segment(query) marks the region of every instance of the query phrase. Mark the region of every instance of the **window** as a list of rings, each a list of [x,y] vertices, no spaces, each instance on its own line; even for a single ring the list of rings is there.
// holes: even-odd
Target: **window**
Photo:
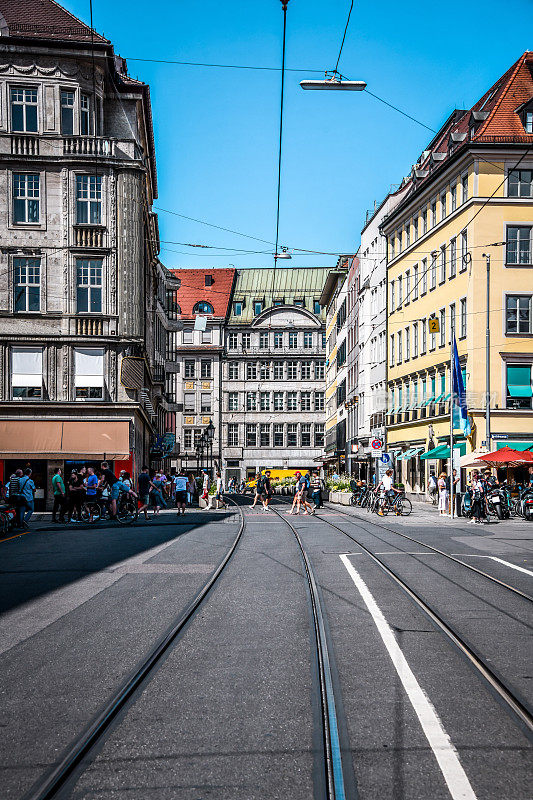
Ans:
[[[311,447],[311,423],[301,423],[301,447]]]
[[[437,221],[437,203],[435,199],[431,204],[431,226],[433,227],[436,225]]]
[[[260,411],[270,411],[270,392],[261,391],[260,394]]]
[[[529,133],[533,133],[533,111],[526,111],[525,115],[524,116],[524,127],[526,132]]]
[[[311,349],[313,346],[313,333],[310,331],[305,331],[303,337],[303,343],[304,349]]]
[[[13,399],[29,399],[42,397],[42,357],[43,353],[42,348],[31,348],[13,347],[11,350],[11,377],[12,393]]]
[[[346,359],[346,340],[343,340],[337,351],[337,366],[340,367],[345,363]]]
[[[263,301],[259,301],[255,300],[253,304],[254,314],[256,316],[260,315],[262,313],[263,309]]]
[[[325,378],[325,362],[323,362],[317,361],[319,362],[315,362],[315,380],[324,380]]]
[[[390,243],[390,258],[394,260],[395,254],[395,235],[391,236],[389,241]]]
[[[406,247],[409,247],[411,242],[411,236],[410,225],[408,222],[405,227],[406,245]]]
[[[237,333],[230,333],[228,336],[228,349],[237,349],[238,343]]]
[[[284,374],[284,365],[282,361],[274,361],[273,364],[274,380],[283,380]]]
[[[456,326],[456,306],[453,302],[450,306],[450,344],[451,342],[451,337],[457,335]]]
[[[207,329],[201,332],[201,342],[204,343],[211,343],[212,341],[212,331],[211,329]]]
[[[255,411],[257,407],[256,396],[256,392],[246,392],[246,411]]]
[[[410,360],[410,328],[406,326],[405,331],[405,361]]]
[[[270,378],[270,363],[268,362],[261,362],[260,365],[260,379],[263,380],[269,380]]]
[[[294,331],[290,331],[288,337],[288,345],[289,349],[297,349],[298,345],[298,336],[297,332]]]
[[[234,391],[228,393],[228,411],[239,411],[239,393]]]
[[[76,258],[77,284],[77,313],[100,313],[102,310],[102,259],[84,259]]]
[[[445,321],[446,320],[445,313],[445,309],[441,309],[439,313],[440,320],[440,347],[444,346],[446,342]]]
[[[13,132],[21,132],[34,133],[38,132],[37,105],[37,88],[20,88],[11,88],[11,128]]]
[[[269,343],[269,335],[268,331],[264,332],[260,332],[259,337],[259,347],[262,349],[268,349]]]
[[[284,410],[284,393],[281,391],[276,391],[273,395],[273,411],[280,412]]]
[[[413,323],[413,358],[417,358],[419,354],[419,325],[418,321]]]
[[[419,289],[419,268],[416,264],[413,269],[413,281],[412,300],[414,301],[418,299]]]
[[[326,333],[324,332],[322,332],[322,349],[325,349],[326,347]]]
[[[281,349],[283,346],[283,334],[280,332],[275,332],[274,335],[274,349]]]
[[[267,423],[260,423],[260,447],[270,447],[270,425]]]
[[[205,301],[198,301],[193,308],[193,313],[198,314],[213,314],[214,312],[213,306],[209,302]]]
[[[314,411],[324,411],[325,407],[325,393],[322,391],[315,391],[314,398]]]
[[[507,295],[506,300],[506,334],[524,333],[528,334],[533,332],[532,323],[532,295]]]
[[[441,193],[440,199],[441,205],[441,220],[445,219],[447,215],[447,194],[446,190]]]
[[[212,409],[211,393],[207,393],[201,392],[201,413],[211,413]]]
[[[436,333],[432,332],[430,335],[430,350],[434,350],[436,347]],[[430,319],[435,319],[435,313],[431,315]]]
[[[460,271],[462,272],[466,270],[468,265],[468,255],[469,257],[468,248],[468,235],[466,230],[461,232],[461,258]]]
[[[512,365],[508,364],[506,367],[506,407],[516,409],[532,409],[532,369],[531,365],[522,364]]]
[[[421,295],[427,294],[428,284],[428,268],[427,259],[423,259],[422,264],[422,276],[421,291]]]
[[[427,319],[423,318],[421,322],[421,346],[420,350],[422,356],[427,352]]]
[[[250,344],[251,340],[250,333],[243,333],[241,337],[241,341],[243,350],[247,350],[250,349]]]
[[[440,275],[439,282],[442,283],[446,280],[446,247],[444,244],[440,249]]]
[[[291,391],[287,393],[287,411],[297,411],[297,391]]]
[[[228,434],[227,441],[229,447],[234,447],[238,446],[239,442],[238,431],[238,423],[228,423]]]
[[[34,224],[39,223],[40,215],[40,174],[13,173],[13,219],[15,223],[19,223]]]
[[[506,260],[507,264],[515,264],[519,265],[532,263],[532,226],[507,226],[507,233]]]
[[[450,188],[450,194],[451,212],[455,211],[457,206],[457,184],[453,183]]]
[[[401,276],[399,276],[397,280],[398,288],[398,307],[402,306],[403,300],[403,280]]]
[[[452,279],[456,276],[457,268],[457,243],[455,237],[450,240],[450,279]]]
[[[533,170],[510,170],[508,177],[508,197],[533,197]]]
[[[300,395],[300,407],[301,411],[311,411],[311,391],[302,391]]]
[[[283,423],[274,423],[273,430],[273,447],[284,447],[284,427]]]
[[[196,396],[194,392],[184,392],[184,414],[194,414],[196,411]]]
[[[409,304],[410,300],[411,290],[411,275],[410,270],[407,270],[405,277],[405,305]]]
[[[431,264],[430,288],[431,290],[436,288],[437,280],[437,264],[436,255],[432,255]]]
[[[235,301],[233,305],[233,312],[235,316],[241,316],[242,314],[243,309],[243,305],[242,301]]]
[[[284,298],[275,298],[273,302],[273,306],[276,307],[283,306],[285,303]]]
[[[313,302],[313,306],[314,314],[319,316],[321,312],[321,308],[319,300],[315,299]]]
[[[103,399],[104,373],[104,350],[99,348],[78,348],[74,350],[75,360],[75,395],[76,399],[92,400],[93,399]]]
[[[287,363],[287,378],[289,381],[298,380],[298,362],[292,361]]]
[[[212,375],[212,363],[211,359],[201,359],[201,374],[200,372],[201,379],[211,379]]]
[[[322,423],[315,424],[315,428],[314,447],[324,447],[324,424]]]
[[[391,312],[394,312],[395,308],[395,282],[393,279],[390,283],[390,308]]]
[[[395,337],[393,333],[390,337],[390,365],[391,367],[395,365]]]
[[[461,179],[462,195],[462,202],[465,203],[468,199],[468,174],[464,174]]]
[[[203,433],[202,429],[194,429],[194,447],[196,448],[199,444],[201,440],[201,437]]]
[[[302,361],[301,364],[301,380],[311,380],[311,374],[312,362],[308,361]]]
[[[428,220],[427,209],[423,209],[425,210],[422,213],[422,232],[423,234],[427,233],[428,227]]]
[[[402,333],[400,330],[397,335],[398,347],[398,364],[402,363],[403,358],[402,345]]]
[[[239,380],[239,362],[228,362],[228,380]]]
[[[294,306],[301,308],[305,307],[305,300],[301,298],[299,298],[294,300]]]
[[[36,312],[40,311],[40,258],[14,258],[13,262],[14,278],[14,308],[15,312]]]
[[[257,380],[257,366],[255,362],[248,362],[246,365],[246,376],[247,380]]]
[[[419,217],[417,214],[413,219],[414,240],[415,241],[417,241],[419,237]]]
[[[186,427],[183,431],[183,437],[184,449],[185,451],[192,450],[192,429]]]
[[[76,175],[76,220],[77,224],[93,224],[100,225],[102,221],[101,205],[102,203],[102,177],[95,175]]]
[[[250,424],[246,424],[246,447],[256,447],[257,439],[257,425],[254,423]]]
[[[194,359],[185,359],[184,364],[184,378],[187,379],[195,378],[196,368],[196,363]]]
[[[465,338],[467,334],[467,301],[465,297],[460,300],[460,338]]]
[[[74,113],[75,95],[74,91],[61,91],[60,95],[61,103],[61,134],[69,136],[74,134]]]
[[[297,438],[297,424],[293,423],[287,424],[287,447],[297,447],[298,443]]]
[[[182,336],[182,340],[184,344],[192,344],[193,342],[193,329],[191,328],[184,328]]]
[[[90,99],[89,95],[81,94],[80,101],[80,131],[81,135],[90,135],[91,131],[90,118]]]

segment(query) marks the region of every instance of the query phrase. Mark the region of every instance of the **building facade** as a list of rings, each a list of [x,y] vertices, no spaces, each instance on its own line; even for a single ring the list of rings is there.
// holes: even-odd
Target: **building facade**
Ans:
[[[163,404],[165,396],[164,360],[166,311],[164,283],[168,274],[158,261],[159,239],[156,216],[150,210],[157,191],[154,144],[148,86],[128,77],[125,62],[115,54],[111,44],[51,0],[29,0],[23,4],[6,0],[0,3],[3,24],[0,40],[3,62],[0,78],[0,213],[2,221],[0,232],[0,457],[5,473],[30,462],[38,485],[37,507],[44,505],[52,467],[105,458],[134,472],[149,458],[154,439],[164,434],[169,418]]]
[[[304,469],[318,467],[324,447],[324,385],[325,363],[324,314],[319,301],[328,270],[324,268],[238,269],[231,310],[225,334],[222,399],[223,445],[223,465],[225,480],[248,478],[263,468]]]
[[[455,335],[466,388],[471,430],[469,437],[457,430],[455,440],[461,454],[482,447],[494,448],[504,443],[523,447],[533,444],[532,372],[533,364],[533,72],[533,53],[525,53],[470,110],[455,110],[421,156],[402,185],[402,199],[381,223],[388,242],[388,381],[390,400],[387,429],[388,449],[395,453],[398,474],[411,492],[424,493],[430,469],[440,471],[449,455],[450,429],[450,348],[452,331]],[[488,356],[490,381],[487,387],[486,315],[488,302],[490,345]],[[487,388],[490,400],[490,433],[485,426]],[[491,258],[487,297],[487,256]]]
[[[214,269],[173,269],[172,274],[180,281],[180,287],[175,293],[176,310],[181,322],[180,330],[169,334],[166,366],[173,393],[179,400],[175,407],[176,419],[176,432],[179,445],[179,454],[173,461],[174,466],[190,471],[196,471],[203,467],[212,471],[220,469],[222,456],[222,383],[225,328],[229,317],[236,274],[236,270],[232,268]],[[214,426],[213,438],[204,446],[210,423]]]

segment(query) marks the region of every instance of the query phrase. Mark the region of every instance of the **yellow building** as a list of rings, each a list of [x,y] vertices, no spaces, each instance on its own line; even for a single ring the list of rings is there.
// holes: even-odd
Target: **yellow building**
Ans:
[[[533,348],[532,296],[533,288],[533,53],[528,52],[469,110],[455,110],[425,150],[401,186],[406,195],[384,221],[382,228],[388,243],[388,385],[390,396],[387,430],[387,450],[394,455],[397,474],[405,483],[408,491],[424,493],[430,471],[441,470],[449,456],[450,426],[450,335],[454,328],[466,390],[472,433],[466,439],[459,430],[453,434],[461,454],[487,445],[491,449],[507,444],[523,448],[533,446],[532,378]],[[486,368],[487,255],[490,259],[489,329],[490,333],[490,438],[485,422]],[[437,319],[439,332],[430,332],[430,319]]]

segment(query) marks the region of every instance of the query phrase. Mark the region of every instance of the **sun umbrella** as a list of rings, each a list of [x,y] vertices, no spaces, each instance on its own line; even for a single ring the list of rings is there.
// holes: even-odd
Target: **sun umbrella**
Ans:
[[[488,451],[485,449],[478,449],[470,453],[460,457],[460,467],[463,468],[474,466],[480,466],[483,464],[478,460],[482,455],[486,455]]]
[[[517,466],[527,464],[533,465],[533,454],[529,451],[520,451],[512,449],[506,446],[498,450],[478,456],[478,460],[493,466],[503,465],[508,466]]]

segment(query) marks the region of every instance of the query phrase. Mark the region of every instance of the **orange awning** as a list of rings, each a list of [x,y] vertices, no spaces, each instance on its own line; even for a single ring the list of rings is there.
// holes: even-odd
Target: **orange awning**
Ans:
[[[0,457],[5,458],[95,459],[101,458],[116,459],[129,459],[129,420],[105,421],[38,420],[0,420]]]

